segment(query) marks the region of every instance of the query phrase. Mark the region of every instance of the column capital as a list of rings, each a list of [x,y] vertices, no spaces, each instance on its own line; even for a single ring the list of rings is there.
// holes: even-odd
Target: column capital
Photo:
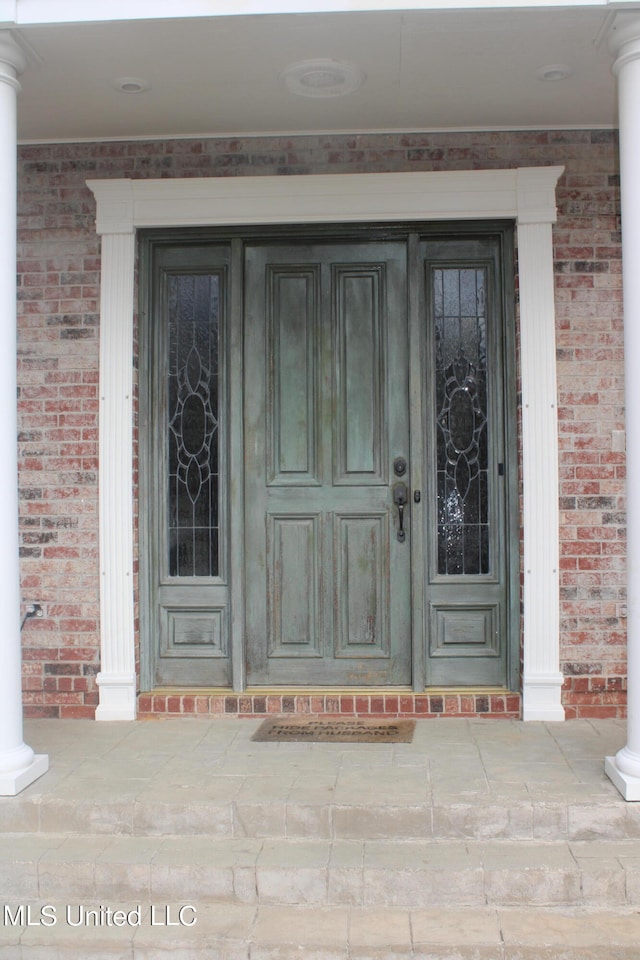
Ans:
[[[640,59],[640,13],[617,13],[609,34],[609,50],[616,58],[613,69],[616,76],[622,66],[631,61]]]
[[[22,49],[15,40],[9,30],[0,30],[0,81],[8,84],[18,90],[21,88],[17,78],[25,69],[27,64],[27,59]]]

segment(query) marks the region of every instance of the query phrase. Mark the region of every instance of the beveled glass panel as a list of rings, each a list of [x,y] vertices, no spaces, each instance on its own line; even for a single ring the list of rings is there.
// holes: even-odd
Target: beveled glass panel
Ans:
[[[488,446],[487,365],[486,268],[436,267],[432,273],[433,316],[435,327],[436,448],[438,537],[438,573],[448,575],[476,575],[489,573],[490,537],[488,498]]]
[[[216,274],[170,274],[167,279],[169,371],[167,385],[168,513],[169,575],[183,577],[218,576],[220,571],[219,548],[219,359],[220,277]]]

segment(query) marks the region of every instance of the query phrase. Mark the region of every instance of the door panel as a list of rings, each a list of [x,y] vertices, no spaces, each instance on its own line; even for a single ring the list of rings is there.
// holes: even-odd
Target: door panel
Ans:
[[[504,354],[500,256],[495,240],[480,238],[473,240],[424,241],[421,248],[426,345],[424,377],[427,427],[425,449],[430,508],[426,513],[427,573],[426,591],[428,607],[426,647],[427,685],[501,685],[505,684],[508,649],[506,589],[509,554],[505,526],[506,501],[503,360]]]
[[[383,341],[385,315],[381,302],[384,289],[385,276],[380,265],[336,266],[332,270],[336,304],[335,325],[335,385],[336,431],[334,484],[386,484],[385,441],[385,389]]]
[[[149,638],[142,655],[153,685],[197,683],[222,686],[230,683],[228,550],[227,535],[227,458],[228,412],[226,397],[226,349],[230,251],[226,245],[187,246],[171,244],[155,251],[151,275],[153,282],[148,311],[142,312],[146,393],[142,399],[141,433],[149,451],[142,459],[142,511],[152,532],[149,548],[141,552],[142,615]]]
[[[266,355],[268,359],[267,385],[270,401],[266,406],[268,479],[271,484],[318,484],[319,442],[318,350],[320,329],[317,270],[313,266],[294,269],[269,265],[266,273],[267,301],[270,305],[266,335]]]
[[[320,609],[322,554],[320,515],[300,516],[270,514],[267,518],[268,620],[270,626],[269,657],[322,657],[322,643]]]
[[[406,257],[404,244],[249,245],[245,262],[246,328],[245,463],[248,682],[255,684],[407,684],[410,680],[410,598],[409,549],[396,538],[390,482],[392,458],[408,453],[406,310]]]
[[[334,514],[336,554],[336,656],[347,658],[372,657],[388,657],[390,637],[388,583],[387,569],[390,543],[389,511],[371,516],[347,516]]]

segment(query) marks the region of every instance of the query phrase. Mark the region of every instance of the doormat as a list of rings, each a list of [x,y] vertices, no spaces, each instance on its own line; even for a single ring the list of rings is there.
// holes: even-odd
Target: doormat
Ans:
[[[265,720],[251,739],[257,742],[291,742],[295,741],[353,743],[407,743],[412,741],[415,724],[413,720],[358,719],[322,718],[295,719],[278,717]]]

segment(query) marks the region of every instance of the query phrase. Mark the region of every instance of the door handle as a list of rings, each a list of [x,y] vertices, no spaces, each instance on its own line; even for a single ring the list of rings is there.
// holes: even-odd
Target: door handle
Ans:
[[[392,491],[394,504],[397,506],[399,522],[398,527],[397,538],[399,542],[405,542],[406,538],[406,533],[404,527],[404,511],[405,507],[408,502],[408,492],[407,485],[403,482],[398,482],[394,484]]]

